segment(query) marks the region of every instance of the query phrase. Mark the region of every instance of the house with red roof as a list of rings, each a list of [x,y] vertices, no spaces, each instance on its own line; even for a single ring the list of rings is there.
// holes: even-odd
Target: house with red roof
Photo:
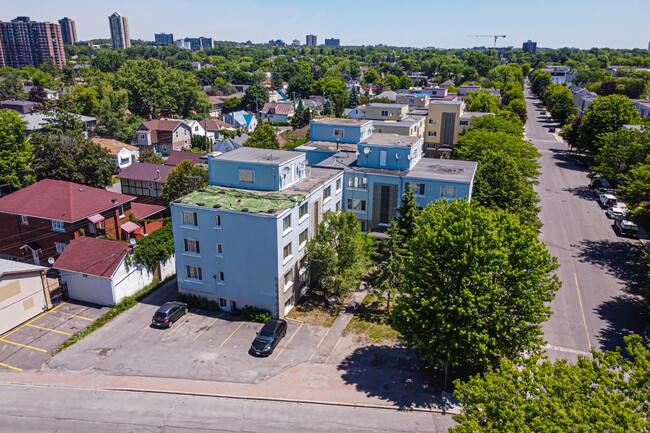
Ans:
[[[272,123],[289,123],[291,118],[295,115],[295,109],[292,103],[282,103],[266,102],[264,106],[260,112],[263,120],[266,120]]]
[[[46,265],[49,259],[58,257],[72,240],[80,236],[105,236],[118,239],[129,239],[130,233],[122,227],[129,222],[134,196],[121,194],[72,182],[46,179],[0,198],[0,258]]]
[[[180,151],[183,148],[191,148],[191,142],[192,132],[191,127],[180,120],[172,119],[156,119],[141,123],[136,130],[136,143],[141,149],[149,149],[153,148],[157,153],[167,156],[174,150]]]
[[[175,167],[174,165],[165,165],[149,163],[141,163],[137,162],[132,164],[121,171],[116,177],[120,180],[122,193],[138,196],[138,201],[146,203],[162,204],[161,196],[163,187],[169,174]]]

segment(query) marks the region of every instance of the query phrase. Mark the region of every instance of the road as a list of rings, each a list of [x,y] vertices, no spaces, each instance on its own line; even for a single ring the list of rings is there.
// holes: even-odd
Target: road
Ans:
[[[357,408],[321,405],[227,399],[211,397],[117,391],[6,385],[0,394],[0,424],[4,433],[43,432],[112,432],[304,432],[446,432],[454,423],[448,416],[422,412],[400,412],[393,410]]]
[[[636,293],[638,277],[639,241],[617,236],[612,227],[612,222],[598,204],[588,186],[587,170],[579,166],[566,156],[567,145],[548,130],[549,125],[534,104],[539,101],[526,89],[526,99],[529,118],[526,124],[526,134],[540,152],[541,175],[536,189],[541,200],[540,218],[543,224],[540,239],[547,244],[551,254],[558,258],[560,265],[558,274],[563,284],[551,305],[554,315],[542,326],[548,344],[547,355],[552,359],[563,358],[575,361],[580,354],[587,354],[591,346],[599,350],[611,350],[624,345],[623,337],[631,333],[640,333],[645,325],[650,322],[646,307]]]

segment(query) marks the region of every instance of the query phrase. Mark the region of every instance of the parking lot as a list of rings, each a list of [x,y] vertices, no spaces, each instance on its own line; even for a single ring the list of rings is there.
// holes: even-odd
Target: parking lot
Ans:
[[[135,307],[123,313],[105,326],[54,357],[47,364],[47,368],[60,370],[91,371],[125,375],[172,377],[235,382],[256,383],[276,375],[293,366],[305,362],[325,362],[314,356],[329,328],[289,320],[286,336],[280,341],[271,356],[264,358],[257,358],[248,353],[250,345],[262,324],[245,322],[224,312],[210,312],[191,309],[168,330],[150,326],[151,317],[160,305],[175,298],[176,285],[173,279],[171,284],[167,284]]]
[[[9,369],[15,371],[38,370],[51,353],[71,336],[81,331],[106,312],[106,308],[71,302],[61,302],[52,309],[41,314],[8,332],[0,337],[0,371]]]

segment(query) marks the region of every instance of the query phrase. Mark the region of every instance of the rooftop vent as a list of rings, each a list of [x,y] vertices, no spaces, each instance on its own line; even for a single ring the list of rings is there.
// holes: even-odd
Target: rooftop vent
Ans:
[[[111,198],[112,203],[115,203],[113,204],[117,203],[117,198],[113,198],[112,200]]]
[[[242,212],[248,212],[249,211],[248,208],[242,208]]]
[[[177,199],[172,202],[176,203],[181,203],[182,200],[181,199]]]
[[[203,202],[198,202],[197,205],[199,206],[203,206],[206,204]]]
[[[83,188],[79,188],[78,190],[79,192],[83,192]]]
[[[213,208],[221,208],[221,204],[220,204],[216,203],[218,204],[213,205]]]
[[[270,215],[271,214],[275,213],[275,209],[271,208],[272,209],[268,209],[267,211]]]
[[[243,194],[239,193],[241,194],[238,194],[235,196],[239,198],[243,197]]]
[[[227,192],[224,190],[219,190],[218,193],[220,194],[224,194]]]
[[[207,190],[204,188],[199,188],[198,191],[200,192],[204,192]]]

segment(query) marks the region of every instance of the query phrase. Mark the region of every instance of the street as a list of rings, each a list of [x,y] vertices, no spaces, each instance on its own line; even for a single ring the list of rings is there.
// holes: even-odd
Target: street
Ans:
[[[636,293],[638,281],[638,263],[641,245],[640,241],[617,236],[612,227],[612,222],[597,202],[588,186],[587,170],[566,157],[567,145],[547,130],[552,125],[535,105],[538,101],[527,88],[525,92],[528,112],[526,134],[540,152],[541,175],[536,189],[541,200],[540,218],[543,224],[539,239],[547,244],[552,255],[558,258],[560,265],[558,272],[562,285],[551,305],[554,314],[543,326],[549,358],[576,360],[578,355],[587,355],[591,346],[600,350],[613,350],[624,345],[623,337],[632,333],[640,333],[649,320],[646,306]]]

